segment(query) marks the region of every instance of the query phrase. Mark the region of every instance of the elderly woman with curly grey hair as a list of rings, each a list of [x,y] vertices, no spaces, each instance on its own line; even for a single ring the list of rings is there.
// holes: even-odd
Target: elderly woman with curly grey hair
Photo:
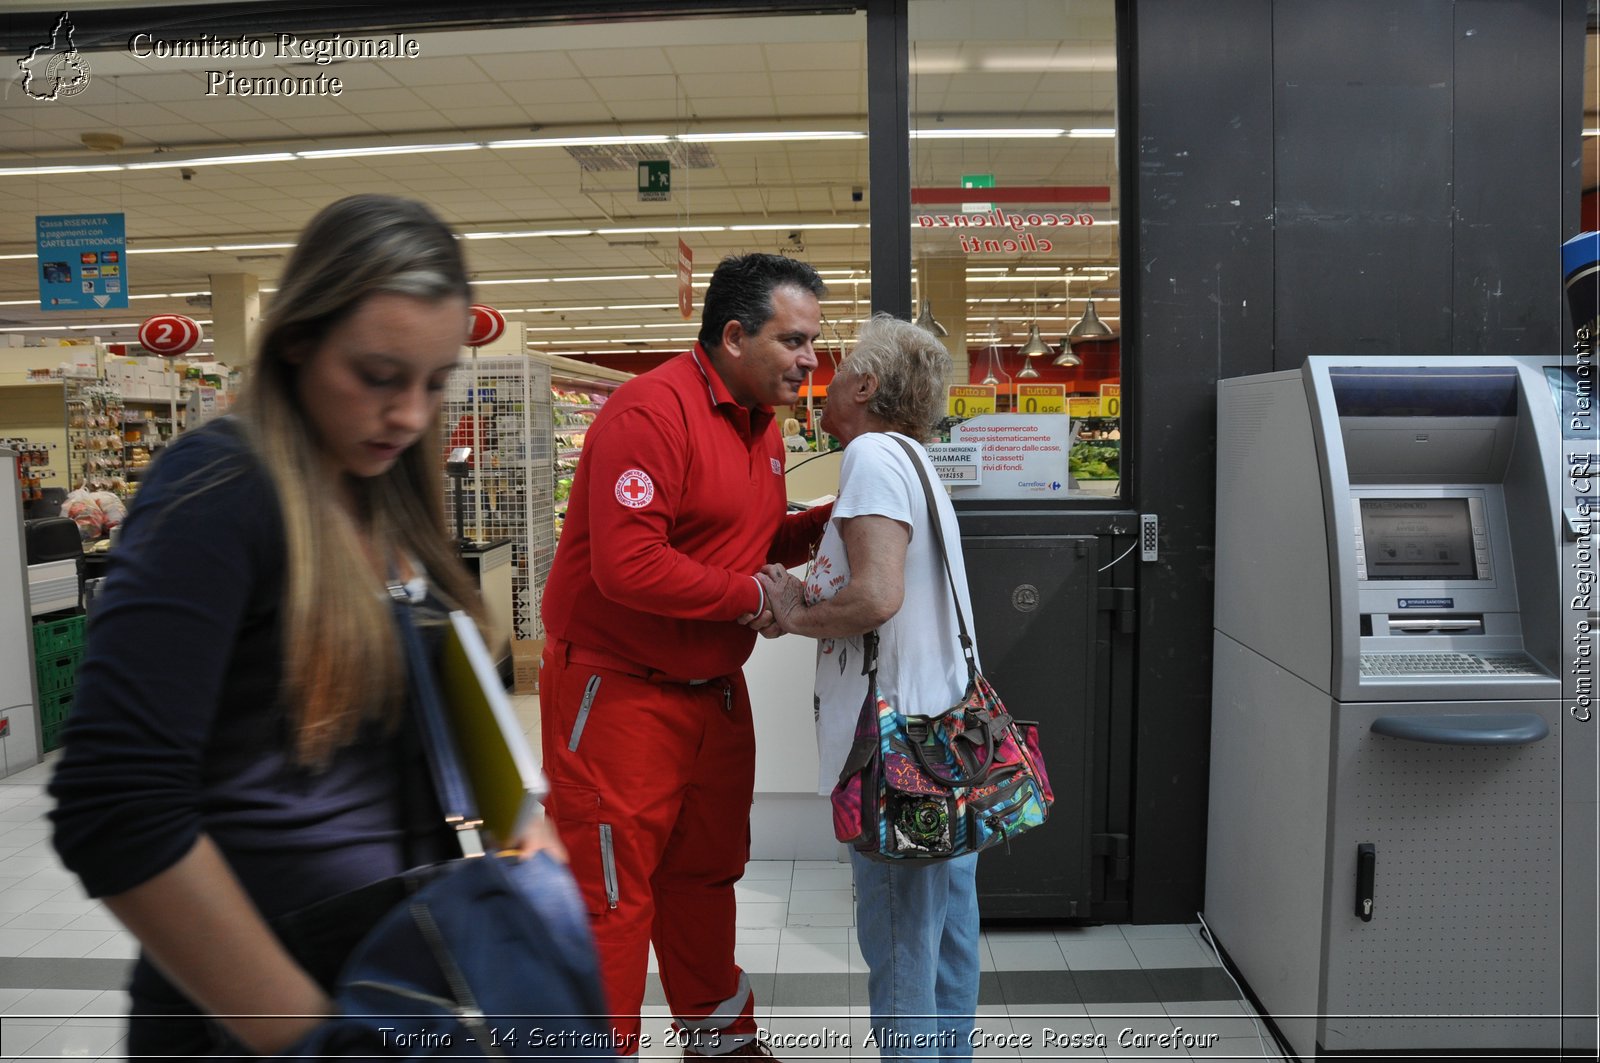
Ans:
[[[968,677],[959,642],[955,609],[916,460],[935,484],[938,480],[922,445],[940,414],[951,358],[932,333],[883,314],[869,320],[830,384],[821,426],[845,445],[837,501],[812,566],[803,581],[776,565],[761,573],[775,615],[774,629],[817,638],[816,702],[820,767],[819,792],[829,794],[845,762],[868,681],[861,668],[864,635],[878,632],[878,685],[892,705],[949,707],[962,698]],[[880,1058],[933,1057],[967,1059],[978,996],[979,972],[976,854],[953,859],[876,862],[852,850],[861,949],[869,967],[868,990]],[[972,616],[955,513],[944,491],[933,492],[961,610]],[[914,444],[909,453],[894,436]]]

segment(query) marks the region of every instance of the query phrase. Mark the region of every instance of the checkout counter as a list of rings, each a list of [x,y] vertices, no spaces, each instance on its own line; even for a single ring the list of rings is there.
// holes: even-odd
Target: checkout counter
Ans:
[[[1299,370],[1228,380],[1219,385],[1217,549],[1208,851],[1204,917],[1213,936],[1296,1054],[1594,1050],[1596,985],[1596,724],[1590,716],[1594,481],[1584,474],[1597,448],[1589,404],[1595,368],[1571,357],[1313,357]]]

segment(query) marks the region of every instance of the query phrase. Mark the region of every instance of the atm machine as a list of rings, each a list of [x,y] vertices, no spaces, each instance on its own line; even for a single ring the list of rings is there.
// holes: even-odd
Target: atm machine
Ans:
[[[1588,518],[1598,492],[1586,474],[1595,451],[1592,360],[1582,353],[1541,357],[1311,357],[1301,369],[1223,381],[1219,387],[1216,594],[1208,852],[1204,916],[1213,936],[1297,1054],[1595,1049],[1596,725],[1590,716],[1594,553]]]

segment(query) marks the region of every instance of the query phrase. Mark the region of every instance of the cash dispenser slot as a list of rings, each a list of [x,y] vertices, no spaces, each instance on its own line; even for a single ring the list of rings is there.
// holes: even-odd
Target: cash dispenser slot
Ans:
[[[1485,633],[1484,619],[1481,614],[1460,614],[1448,616],[1424,617],[1387,617],[1388,634],[1396,636],[1429,635],[1481,635]]]
[[[1389,715],[1377,717],[1369,726],[1373,733],[1393,738],[1426,743],[1448,745],[1502,746],[1528,745],[1542,740],[1550,734],[1549,726],[1541,716],[1533,713],[1499,713],[1501,714]]]

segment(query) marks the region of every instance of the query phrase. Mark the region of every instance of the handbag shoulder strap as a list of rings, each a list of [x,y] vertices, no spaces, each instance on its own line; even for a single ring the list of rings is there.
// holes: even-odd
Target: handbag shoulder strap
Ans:
[[[942,528],[942,519],[936,504],[932,486],[918,450],[912,443],[897,434],[890,433],[890,437],[905,451],[919,477],[923,489],[933,533],[947,578],[958,623],[960,643],[970,676],[977,672],[973,646],[951,569],[948,549]]]

